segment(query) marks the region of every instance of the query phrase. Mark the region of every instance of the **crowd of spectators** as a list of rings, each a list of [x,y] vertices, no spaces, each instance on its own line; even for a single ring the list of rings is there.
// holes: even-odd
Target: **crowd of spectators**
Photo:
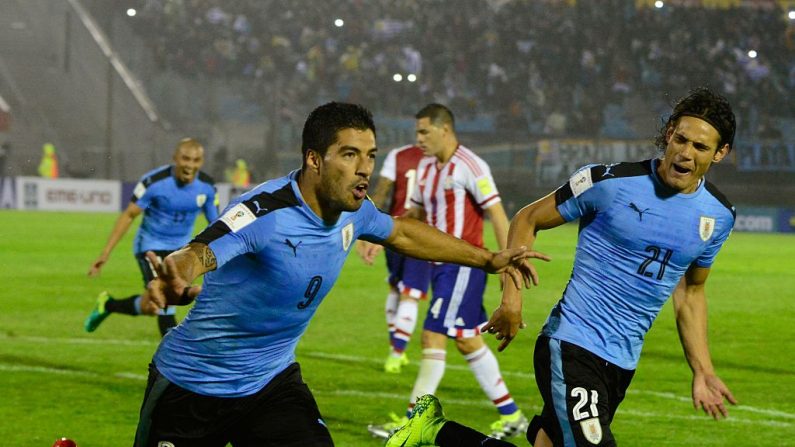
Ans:
[[[251,100],[271,99],[277,94],[286,103],[312,104],[331,99],[360,102],[377,111],[410,116],[421,102],[438,101],[449,105],[463,118],[490,113],[500,128],[531,130],[540,134],[596,135],[604,128],[606,111],[632,97],[663,108],[690,87],[706,84],[728,96],[738,111],[741,131],[750,131],[767,116],[795,116],[795,102],[787,100],[795,89],[795,34],[785,12],[773,1],[757,0],[758,7],[707,8],[698,4],[723,2],[690,1],[688,7],[665,4],[661,9],[643,0],[218,0],[137,0],[138,14],[132,22],[154,51],[159,68],[191,76],[255,80]],[[397,72],[403,77],[399,83],[392,78]],[[414,83],[407,80],[408,74],[416,75]]]

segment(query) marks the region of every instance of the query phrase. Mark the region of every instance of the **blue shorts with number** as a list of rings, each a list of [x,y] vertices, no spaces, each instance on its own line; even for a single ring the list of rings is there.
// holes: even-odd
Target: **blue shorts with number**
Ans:
[[[486,283],[486,274],[483,270],[451,264],[440,264],[433,267],[431,282],[433,290],[433,298],[428,309],[424,325],[425,330],[446,335],[451,338],[470,338],[479,335],[484,324],[488,321],[488,317],[483,306],[483,299]]]
[[[389,250],[385,250],[390,285],[397,288],[400,293],[418,299],[425,299],[429,287],[432,264],[428,261],[418,260]]]

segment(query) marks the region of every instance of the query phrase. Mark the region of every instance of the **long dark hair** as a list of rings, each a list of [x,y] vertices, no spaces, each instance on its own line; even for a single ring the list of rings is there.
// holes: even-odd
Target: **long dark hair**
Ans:
[[[682,116],[691,116],[704,120],[716,129],[720,135],[719,148],[727,143],[732,150],[736,126],[735,116],[730,104],[726,98],[713,92],[705,87],[699,87],[692,90],[685,96],[679,99],[674,107],[671,115],[663,125],[655,139],[655,144],[662,152],[667,147],[666,136],[669,129],[674,126]]]

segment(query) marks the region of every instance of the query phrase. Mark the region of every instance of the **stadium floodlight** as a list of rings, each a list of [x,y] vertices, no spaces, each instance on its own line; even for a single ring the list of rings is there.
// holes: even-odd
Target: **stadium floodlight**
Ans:
[[[401,74],[399,73],[395,73],[392,78],[396,82],[401,82],[403,78]]]
[[[748,57],[752,58],[752,59],[757,57],[758,55],[757,51],[753,50],[749,50],[747,54],[748,56]]]
[[[137,12],[136,9],[132,8],[128,8],[130,9],[127,9],[126,13],[129,17],[133,17],[136,16]]]
[[[791,20],[795,20],[795,10],[793,10],[788,12],[788,18]]]
[[[416,75],[412,73],[407,75],[407,81],[412,83],[416,81],[417,77]]]
[[[344,25],[344,20],[339,18],[338,18],[334,20],[334,25],[337,27],[343,27]]]
[[[664,7],[664,2],[660,0],[656,0],[658,1],[655,1],[654,6],[659,9]]]

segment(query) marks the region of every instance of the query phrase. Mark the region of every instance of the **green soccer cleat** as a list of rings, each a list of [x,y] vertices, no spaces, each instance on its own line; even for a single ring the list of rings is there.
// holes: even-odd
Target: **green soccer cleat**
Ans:
[[[390,413],[390,417],[391,421],[384,424],[376,425],[367,425],[368,432],[374,437],[386,439],[407,423],[408,423],[408,417],[406,416],[399,417],[394,413]]]
[[[388,356],[384,364],[384,372],[392,374],[398,374],[402,372],[402,367],[409,364],[409,359],[404,351],[399,357],[396,357],[391,354]]]
[[[517,410],[516,412],[510,415],[501,416],[500,419],[490,425],[491,432],[490,437],[501,440],[523,434],[527,431],[529,422],[521,411]]]
[[[107,291],[103,291],[97,296],[95,305],[92,311],[86,319],[84,323],[84,327],[85,331],[90,333],[96,330],[99,326],[110,314],[110,312],[106,311],[106,303],[112,299],[109,295]]]
[[[435,445],[436,436],[442,427],[447,421],[444,417],[441,404],[435,396],[428,394],[419,398],[409,418],[408,423],[394,433],[386,442],[385,447],[412,447],[431,446]]]

